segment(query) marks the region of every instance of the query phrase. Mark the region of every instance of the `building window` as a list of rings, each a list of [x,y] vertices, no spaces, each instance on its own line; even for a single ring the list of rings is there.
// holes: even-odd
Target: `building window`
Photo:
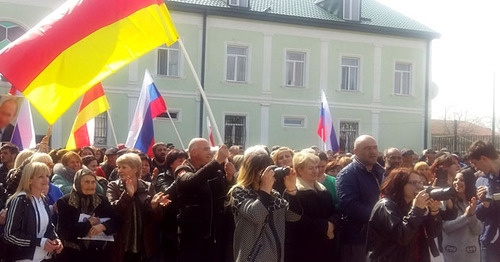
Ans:
[[[342,57],[341,64],[341,74],[342,72],[341,80],[341,90],[350,91],[358,91],[359,89],[358,85],[359,73],[359,58],[346,57]]]
[[[359,21],[360,19],[360,14],[361,0],[343,0],[343,19],[348,20]]]
[[[180,77],[181,75],[180,70],[181,72],[181,51],[177,42],[168,47],[164,45],[158,48],[157,69],[157,74],[160,75],[172,77]]]
[[[226,70],[226,81],[247,82],[248,52],[248,47],[240,46],[228,45],[226,55],[227,59]]]
[[[341,151],[348,152],[353,152],[355,139],[359,136],[359,123],[354,121],[341,121],[340,124],[340,135],[339,142],[340,142],[339,146]]]
[[[166,111],[160,114],[157,118],[162,119],[168,120],[170,121],[168,114],[169,113],[173,121],[180,121],[180,111],[169,109],[168,112]]]
[[[410,95],[411,93],[411,72],[412,68],[411,64],[405,63],[396,63],[395,68],[395,77],[394,92],[395,94],[404,95]]]
[[[228,4],[231,6],[244,7],[248,8],[249,6],[249,0],[228,0]]]
[[[286,86],[303,87],[305,83],[305,74],[306,52],[300,52],[286,51]]]
[[[224,123],[225,128],[224,139],[225,144],[229,147],[233,145],[237,145],[245,147],[246,133],[246,116],[226,115]]]
[[[286,127],[305,127],[305,118],[303,117],[284,117],[283,120],[283,125]]]
[[[95,117],[94,122],[95,120],[94,135],[94,145],[97,146],[106,146],[107,144],[107,128],[108,130],[107,121],[107,112],[104,112]]]

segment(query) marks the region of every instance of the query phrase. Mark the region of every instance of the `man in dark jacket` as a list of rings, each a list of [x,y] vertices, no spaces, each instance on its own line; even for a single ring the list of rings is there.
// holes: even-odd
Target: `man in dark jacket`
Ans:
[[[340,171],[337,177],[336,184],[343,224],[340,240],[341,246],[341,260],[353,262],[362,261],[366,261],[366,241],[367,227],[371,212],[373,207],[379,198],[379,189],[383,177],[384,169],[381,165],[377,163],[378,151],[377,142],[373,137],[366,135],[362,135],[355,140],[354,147],[354,157],[353,162]]]
[[[229,154],[228,149],[225,145],[220,146],[214,159],[211,151],[209,142],[205,139],[199,138],[194,138],[188,146],[189,158],[186,164],[178,167],[176,171],[176,178],[179,213],[178,219],[180,230],[181,230],[179,248],[179,261],[189,262],[192,261],[223,261],[217,249],[220,244],[219,237],[226,234],[217,230],[220,220],[223,219],[223,203],[233,178],[233,174],[229,174],[225,175],[224,169],[226,160]]]
[[[479,201],[476,207],[476,215],[478,219],[484,222],[482,234],[480,235],[481,253],[481,261],[487,262],[500,261],[500,239],[498,236],[500,228],[500,199],[497,197],[500,196],[500,156],[492,143],[480,141],[475,141],[468,150],[468,154],[470,161],[476,169],[481,171],[485,174],[483,178],[478,179],[478,181],[484,181],[483,185],[478,185],[477,194]]]

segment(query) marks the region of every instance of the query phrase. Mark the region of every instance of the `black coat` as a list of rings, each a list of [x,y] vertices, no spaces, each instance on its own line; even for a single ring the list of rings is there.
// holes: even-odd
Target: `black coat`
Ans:
[[[426,210],[415,207],[406,212],[397,207],[395,202],[387,198],[382,198],[374,206],[368,225],[367,248],[370,261],[399,262],[403,261],[407,262],[411,262],[415,261],[415,251],[418,247],[418,253],[420,257],[419,261],[430,261],[429,245],[437,235],[441,232],[442,226],[441,215],[434,216],[426,214]],[[418,239],[415,234],[419,235]]]
[[[72,252],[73,254],[83,256],[87,253],[89,253],[89,249],[102,249],[106,243],[99,241],[89,241],[95,243],[86,243],[85,242],[76,238],[86,236],[91,228],[91,224],[87,221],[83,222],[78,222],[81,211],[76,209],[74,206],[69,205],[70,194],[67,194],[57,201],[58,217],[58,221],[56,230],[64,244],[65,248],[62,253],[69,252],[71,251],[68,249],[80,249],[80,252]],[[95,208],[94,213],[95,216],[101,218],[111,218],[102,224],[107,228],[104,232],[107,235],[111,235],[118,232],[123,222],[120,216],[114,211],[106,197],[100,195],[96,195],[101,199],[101,203]],[[73,261],[83,261],[78,257],[64,257]]]
[[[286,222],[285,247],[285,261],[290,262],[295,261],[299,262],[304,261],[328,261],[331,257],[332,240],[328,240],[327,236],[328,222],[332,222],[338,226],[338,217],[336,213],[332,195],[327,191],[302,190],[298,189],[297,196],[303,208],[303,213],[300,220],[296,222]]]

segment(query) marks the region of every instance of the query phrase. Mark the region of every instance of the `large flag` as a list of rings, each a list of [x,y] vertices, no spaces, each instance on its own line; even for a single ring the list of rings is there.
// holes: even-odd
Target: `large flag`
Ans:
[[[322,89],[321,98],[321,109],[320,118],[317,131],[318,135],[322,138],[322,140],[325,144],[326,150],[339,151],[339,148],[337,139],[333,125],[333,122],[326,96]]]
[[[12,143],[18,146],[20,150],[32,148],[36,147],[36,139],[34,130],[32,117],[30,105],[28,100],[24,99],[18,114],[17,121],[11,140],[11,144]],[[22,96],[22,93],[12,88],[9,93],[15,95]]]
[[[209,117],[207,116],[206,120],[207,122],[207,128],[210,142],[212,147],[215,147],[214,136],[213,138],[212,128]]]
[[[86,92],[83,97],[67,143],[66,149],[71,150],[85,146],[89,146],[93,144],[94,124],[94,118],[109,109],[109,104],[107,100],[101,83],[99,83]]]
[[[152,147],[154,143],[154,136],[153,119],[167,110],[166,105],[164,100],[156,87],[148,70],[146,70],[142,87],[135,113],[126,142],[126,148],[135,148],[140,150],[144,153],[146,153],[152,156]]]
[[[60,7],[19,38],[0,51],[0,73],[33,104],[47,121],[52,124],[86,91],[117,70],[133,60],[163,44],[169,45],[177,41],[178,35],[163,0],[68,0]]]

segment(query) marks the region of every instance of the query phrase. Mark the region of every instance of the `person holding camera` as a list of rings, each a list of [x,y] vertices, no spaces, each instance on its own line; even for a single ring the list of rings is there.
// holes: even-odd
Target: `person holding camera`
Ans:
[[[228,234],[222,230],[232,230],[229,223],[223,224],[225,220],[224,201],[233,180],[234,170],[229,171],[230,164],[225,162],[230,154],[226,145],[219,146],[214,158],[209,142],[202,138],[193,138],[188,145],[189,159],[175,170],[176,182],[177,207],[179,208],[178,221],[180,229],[180,236],[178,260],[184,262],[223,261],[227,258],[226,247],[230,251],[230,244],[220,238]]]
[[[298,221],[302,213],[302,208],[296,196],[297,192],[295,184],[296,176],[294,172],[287,167],[283,168],[272,166],[272,160],[263,148],[256,146],[248,148],[245,152],[244,158],[236,183],[230,191],[231,200],[230,201],[233,210],[235,225],[233,250],[235,261],[284,261],[285,221]],[[278,178],[284,179],[286,189],[283,195],[273,189],[273,185]]]
[[[431,198],[426,190],[423,190],[423,183],[418,173],[408,168],[396,168],[390,172],[382,184],[380,189],[381,199],[374,205],[368,225],[367,243],[368,257],[370,261],[398,262],[403,261],[407,262],[420,261],[430,261],[429,248],[435,248],[430,250],[437,255],[437,249],[433,245],[433,239],[441,230],[442,221],[439,215],[439,210],[440,202]]]
[[[476,218],[475,211],[477,202],[476,197],[475,179],[474,171],[471,167],[460,170],[453,182],[453,186],[456,192],[457,197],[454,202],[454,207],[458,212],[457,218],[453,220],[443,222],[443,254],[445,262],[460,262],[479,261],[480,257],[478,238],[482,229],[482,223]]]
[[[297,175],[296,187],[297,187],[297,196],[303,208],[303,213],[300,221],[294,222],[287,222],[286,228],[285,257],[285,261],[289,262],[314,261],[331,261],[334,256],[333,251],[330,247],[333,247],[333,242],[335,225],[339,224],[332,196],[322,184],[317,181],[319,173],[318,167],[319,161],[319,157],[312,153],[304,151],[295,154],[293,158],[294,169]]]
[[[478,203],[476,207],[476,215],[479,220],[483,222],[483,229],[479,239],[481,247],[481,262],[487,262],[500,261],[500,240],[499,236],[500,216],[500,156],[492,143],[479,140],[475,142],[469,147],[468,152],[469,159],[471,163],[477,170],[481,171],[485,174],[487,183],[477,188]]]

